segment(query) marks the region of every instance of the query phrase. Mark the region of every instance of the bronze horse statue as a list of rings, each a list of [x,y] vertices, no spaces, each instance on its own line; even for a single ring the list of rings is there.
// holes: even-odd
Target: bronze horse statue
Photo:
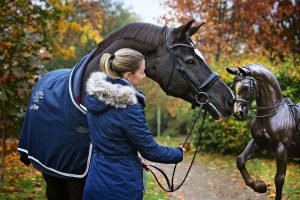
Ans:
[[[280,85],[271,71],[266,67],[260,64],[250,64],[240,68],[227,68],[227,72],[236,75],[234,79],[233,86],[235,95],[233,115],[239,120],[244,120],[247,116],[247,112],[251,109],[256,109],[256,114],[251,122],[251,134],[253,138],[248,144],[243,152],[237,157],[237,167],[244,179],[247,186],[251,187],[254,191],[262,193],[267,192],[267,187],[263,180],[253,180],[250,176],[245,166],[247,160],[254,158],[259,151],[266,150],[275,154],[277,171],[275,176],[276,194],[275,200],[280,200],[282,197],[282,189],[284,184],[287,166],[287,158],[300,158],[300,103],[294,105],[290,99],[282,97]],[[252,101],[256,101],[256,107],[252,107]]]
[[[41,78],[35,86],[32,93],[26,114],[18,148],[23,162],[28,165],[32,163],[34,167],[47,174],[67,178],[84,178],[88,171],[92,149],[86,117],[86,111],[83,100],[86,93],[86,83],[91,74],[99,70],[99,61],[104,52],[112,53],[122,48],[133,48],[144,54],[146,65],[145,75],[158,83],[167,94],[185,100],[198,107],[198,102],[209,99],[209,103],[205,104],[205,109],[216,119],[230,116],[232,110],[233,94],[228,86],[222,81],[217,73],[213,72],[203,58],[190,37],[199,30],[202,24],[192,26],[194,19],[189,22],[176,28],[164,26],[163,27],[145,23],[134,23],[126,25],[108,35],[92,52],[80,60],[73,69],[62,69],[51,71]]]

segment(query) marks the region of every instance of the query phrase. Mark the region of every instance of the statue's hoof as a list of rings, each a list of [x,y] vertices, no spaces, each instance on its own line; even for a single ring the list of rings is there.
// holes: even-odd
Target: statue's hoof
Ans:
[[[267,191],[267,187],[264,181],[260,180],[255,180],[251,185],[250,183],[250,187],[256,192],[261,193],[265,193]]]

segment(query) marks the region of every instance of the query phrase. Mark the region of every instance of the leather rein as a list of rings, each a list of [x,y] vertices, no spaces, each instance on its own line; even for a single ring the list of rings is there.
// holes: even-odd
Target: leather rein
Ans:
[[[192,126],[185,140],[181,146],[184,147],[191,135],[195,126],[199,119],[204,105],[209,102],[209,97],[206,91],[214,82],[220,78],[216,72],[212,72],[208,78],[199,87],[196,83],[188,74],[184,68],[180,63],[177,58],[174,52],[174,48],[179,47],[184,47],[189,48],[196,49],[196,45],[195,45],[190,38],[190,44],[172,44],[171,35],[172,29],[167,29],[166,38],[166,46],[171,57],[173,62],[173,65],[170,77],[165,88],[166,93],[168,94],[169,89],[173,74],[175,68],[187,82],[194,92],[195,94],[195,100],[199,105],[199,111],[198,111]],[[177,166],[176,163],[173,170],[171,181],[165,172],[161,169],[155,166],[150,164],[147,169],[151,172],[159,186],[166,192],[174,192],[178,190],[184,183],[191,169],[198,151],[200,144],[202,136],[202,132],[206,116],[207,111],[205,109],[202,119],[199,136],[196,145],[196,149],[193,156],[192,160],[186,173],[183,179],[179,185],[175,186],[174,181],[175,174]],[[152,169],[149,168],[149,166],[159,171],[163,176],[167,184],[167,188],[163,187],[162,183],[158,179],[158,178]],[[205,99],[200,101],[199,95]]]
[[[170,180],[167,175],[163,170],[158,167],[154,165],[149,164],[147,169],[151,172],[155,179],[158,184],[161,188],[162,189],[167,192],[174,192],[181,188],[181,187],[184,183],[191,169],[198,151],[200,144],[200,143],[202,136],[202,132],[206,116],[207,111],[205,110],[202,120],[201,126],[200,128],[200,132],[197,143],[195,152],[194,152],[192,160],[186,173],[184,177],[184,178],[179,185],[175,186],[174,181],[175,174],[177,166],[177,164],[176,163],[173,169],[171,181]],[[200,117],[203,106],[206,103],[201,103],[199,107],[199,110],[195,118],[194,122],[190,131],[185,140],[181,145],[183,148],[190,137],[195,126]],[[149,168],[150,167],[151,167],[159,171],[163,176],[167,184],[167,188],[163,187],[162,183],[158,180],[158,178],[153,170]]]

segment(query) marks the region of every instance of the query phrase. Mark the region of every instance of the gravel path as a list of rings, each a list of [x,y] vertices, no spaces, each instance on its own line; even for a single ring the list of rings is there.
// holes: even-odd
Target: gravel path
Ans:
[[[196,161],[190,172],[186,181],[182,187],[177,191],[173,193],[169,193],[171,199],[174,200],[272,200],[264,194],[260,194],[255,192],[250,188],[245,185],[244,181],[239,173],[237,169],[232,170],[224,169],[215,166],[211,164],[201,163]],[[179,183],[184,176],[189,165],[190,160],[184,160],[177,168],[176,176],[175,183]],[[173,169],[173,165],[166,165],[154,164],[157,166],[161,167],[170,177]]]

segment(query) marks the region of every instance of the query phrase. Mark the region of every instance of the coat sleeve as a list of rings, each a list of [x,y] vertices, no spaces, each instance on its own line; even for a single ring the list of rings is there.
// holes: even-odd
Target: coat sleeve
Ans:
[[[123,122],[126,126],[125,131],[126,135],[133,144],[144,158],[153,162],[166,163],[177,163],[182,161],[183,157],[183,153],[181,149],[159,145],[154,139],[153,136],[148,127],[144,113],[144,111],[139,104],[134,104],[136,105],[129,106],[124,110],[126,110],[125,114],[126,116]]]

